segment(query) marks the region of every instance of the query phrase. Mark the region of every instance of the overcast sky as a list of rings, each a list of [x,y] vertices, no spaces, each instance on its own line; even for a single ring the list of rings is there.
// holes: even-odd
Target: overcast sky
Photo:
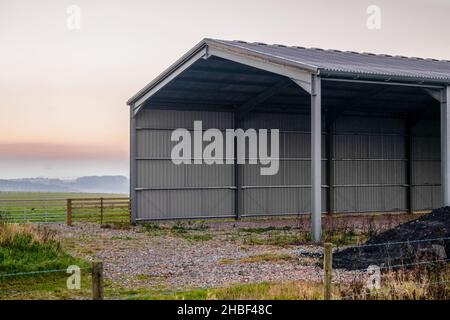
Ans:
[[[0,0],[0,178],[40,176],[57,177],[74,177],[83,175],[128,174],[128,147],[129,139],[127,99],[203,38],[207,37],[370,52],[450,59],[450,0],[329,0],[249,0],[203,0],[179,1],[52,0]],[[369,5],[377,5],[381,10],[381,30],[369,30],[366,25],[369,14],[365,13]],[[71,30],[67,26],[68,15],[67,10],[70,5],[75,5],[81,9],[80,29]]]

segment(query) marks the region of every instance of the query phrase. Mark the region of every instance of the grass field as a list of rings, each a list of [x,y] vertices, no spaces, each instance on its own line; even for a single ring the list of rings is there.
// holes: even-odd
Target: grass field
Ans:
[[[128,195],[120,194],[88,193],[58,193],[36,192],[0,192],[0,220],[5,220],[9,222],[25,222],[48,223],[65,222],[67,213],[67,199],[107,198],[124,198]],[[83,208],[79,208],[85,216],[94,210],[97,203],[92,203],[92,205],[86,204]],[[110,205],[104,208],[109,211],[103,213],[107,214],[123,213],[123,210],[117,210],[117,206]]]

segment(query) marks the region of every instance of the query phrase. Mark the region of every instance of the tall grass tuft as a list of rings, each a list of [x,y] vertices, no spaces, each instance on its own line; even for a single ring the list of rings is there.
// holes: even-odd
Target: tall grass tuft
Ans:
[[[35,226],[28,224],[0,224],[0,273],[14,273],[21,272],[38,271],[54,269],[65,269],[70,265],[75,264],[82,266],[84,262],[71,256],[63,251],[59,242],[55,239],[55,235],[48,228],[41,226]]]
[[[0,223],[0,246],[8,246],[13,244],[17,238],[24,237],[29,238],[31,243],[35,243],[44,244],[54,240],[54,233],[47,228],[39,226],[34,227],[33,225],[29,224],[4,224]]]
[[[402,270],[385,273],[382,277],[382,284],[380,289],[370,291],[363,280],[357,279],[344,288],[340,288],[340,293],[341,299],[354,300],[446,300],[450,299],[450,282],[449,278],[450,272],[450,267],[444,264],[425,267],[418,267],[412,270]]]

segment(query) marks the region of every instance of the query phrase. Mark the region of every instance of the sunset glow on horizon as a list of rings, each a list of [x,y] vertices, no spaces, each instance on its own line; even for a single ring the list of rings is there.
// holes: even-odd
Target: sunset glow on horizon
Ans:
[[[285,0],[285,6],[274,0],[224,1],[134,1],[44,0],[40,1],[1,0],[0,7],[0,178],[41,177],[73,177],[85,175],[128,175],[129,129],[129,109],[125,101],[202,39],[206,37],[304,46],[442,59],[450,59],[450,41],[446,41],[450,27],[450,1],[390,0],[304,1]],[[377,31],[366,29],[366,8],[373,3],[381,7],[382,13],[382,28]],[[67,26],[67,7],[76,4],[81,10],[80,30],[70,30]],[[319,28],[311,27],[320,20],[328,21]]]

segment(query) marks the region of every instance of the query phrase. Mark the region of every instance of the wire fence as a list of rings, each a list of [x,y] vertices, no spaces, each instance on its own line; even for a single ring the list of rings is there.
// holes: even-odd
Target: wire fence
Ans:
[[[0,273],[0,279],[3,278],[18,277],[22,276],[39,275],[47,274],[52,273],[63,273],[61,272],[67,273],[68,268],[65,269],[59,269],[45,270],[33,271],[25,272],[5,273]]]
[[[101,197],[99,198],[78,198],[64,199],[60,198],[50,199],[0,199],[0,222],[13,223],[66,223],[71,226],[73,222],[80,221],[98,223],[102,224],[107,223],[129,223],[131,219],[131,202],[129,197]]]
[[[434,238],[360,245],[341,250],[325,250],[324,258],[324,276],[323,281],[324,297],[343,300],[356,299],[446,299],[450,298],[450,270],[449,266],[450,258],[441,255],[446,253],[433,251],[431,243],[448,244],[450,237]],[[95,261],[91,267],[79,267],[78,271],[83,272],[81,284],[82,290],[75,290],[68,287],[68,280],[75,274],[73,268],[59,269],[37,270],[21,272],[0,273],[0,299],[19,298],[42,298],[42,291],[35,296],[33,288],[48,287],[51,292],[47,293],[49,298],[72,299],[103,299],[116,300],[139,299],[149,299],[155,297],[150,293],[124,293],[110,292],[104,295],[103,270],[103,264]],[[385,257],[380,257],[377,251],[368,251],[376,256],[377,260],[368,260],[367,256],[361,261],[367,264],[374,261],[379,263],[372,263],[362,268],[344,268],[337,263],[333,271],[332,264],[325,263],[327,260],[335,263],[333,257],[339,261],[339,253],[348,250],[354,253],[353,260],[361,259],[364,255],[363,249],[378,247],[411,245],[412,244],[423,244],[414,248],[409,254],[408,259],[395,264],[387,264],[384,260],[392,262],[393,256]],[[176,297],[178,293],[182,299],[184,291],[159,291],[158,296]],[[434,254],[423,255],[423,249],[427,249]],[[405,259],[405,255],[395,255],[399,259]],[[378,282],[378,286],[368,286]]]
[[[98,273],[97,263],[94,263],[92,267],[87,267],[69,266],[63,269],[53,269],[17,272],[9,272],[0,273],[0,300],[5,299],[94,299],[98,294],[98,287],[103,291],[103,283],[102,270]]]
[[[355,246],[352,247],[356,248],[377,247],[384,246],[388,246],[405,244],[422,243],[438,241],[442,241],[449,240],[450,238],[450,237],[439,237],[437,238],[420,239],[416,239],[401,241],[396,241],[380,243],[374,243],[362,244]]]
[[[15,223],[66,223],[66,199],[56,199],[12,199],[0,200],[0,221]]]

